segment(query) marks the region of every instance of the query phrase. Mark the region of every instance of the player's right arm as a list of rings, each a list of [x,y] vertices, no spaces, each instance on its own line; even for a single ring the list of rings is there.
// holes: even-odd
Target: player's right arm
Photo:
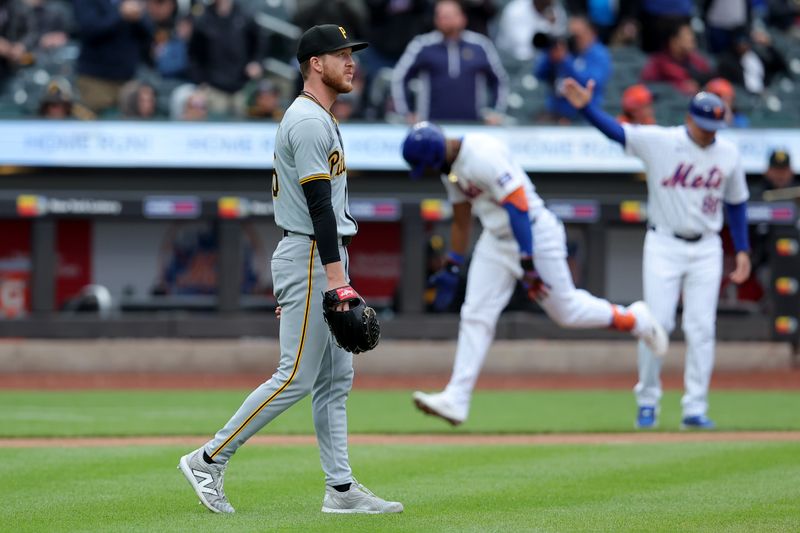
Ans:
[[[609,138],[620,143],[623,147],[626,146],[626,138],[625,131],[621,125],[611,116],[591,103],[595,85],[595,81],[590,79],[585,87],[572,78],[567,78],[563,81],[562,90],[562,94],[570,103],[574,107],[580,111],[587,120]]]

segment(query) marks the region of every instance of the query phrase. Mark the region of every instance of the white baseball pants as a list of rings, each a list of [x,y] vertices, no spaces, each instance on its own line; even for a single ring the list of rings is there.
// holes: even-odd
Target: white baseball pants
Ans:
[[[472,392],[493,339],[498,318],[512,295],[517,281],[523,274],[519,261],[519,248],[514,238],[500,240],[485,230],[476,244],[468,273],[465,301],[462,307],[456,355],[452,375],[444,392],[459,409],[463,409],[465,418],[468,413]],[[535,267],[544,281],[550,285],[550,295],[540,304],[550,318],[562,327],[577,328],[598,328],[610,326],[613,316],[612,303],[575,288],[567,262],[566,236],[563,224],[546,208],[537,215],[533,228]]]
[[[645,237],[643,263],[644,299],[654,316],[669,333],[675,328],[675,316],[679,297],[683,298],[683,311],[682,326],[687,345],[684,381],[685,393],[682,399],[683,417],[706,414],[708,404],[708,390],[714,362],[716,315],[722,272],[722,248],[720,236],[714,234],[709,235],[694,243],[686,242],[671,235],[650,230]],[[650,350],[640,341],[638,351],[639,380],[634,389],[638,406],[657,406],[662,395],[660,376],[660,363]]]

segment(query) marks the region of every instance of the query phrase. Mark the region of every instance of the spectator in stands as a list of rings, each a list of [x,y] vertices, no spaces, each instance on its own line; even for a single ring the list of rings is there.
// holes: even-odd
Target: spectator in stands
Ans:
[[[513,0],[506,5],[500,16],[495,42],[499,51],[504,55],[521,62],[528,62],[533,61],[536,55],[536,50],[533,45],[533,39],[535,34],[545,34],[554,37],[559,37],[565,35],[567,28],[567,15],[560,3],[556,0]]]
[[[71,117],[73,103],[71,93],[69,90],[55,82],[51,82],[48,86],[39,102],[38,116],[47,119],[66,119]]]
[[[208,86],[208,100],[209,110],[213,113],[223,115],[241,115],[244,107],[244,95],[242,91],[248,81],[262,77],[263,69],[260,64],[261,56],[261,37],[259,29],[252,16],[246,13],[232,0],[214,0],[196,21],[189,44],[189,54],[191,78],[195,83]]]
[[[754,30],[750,35],[740,35],[730,50],[718,57],[718,70],[720,75],[735,84],[744,86],[749,93],[761,94],[770,84],[777,74],[788,73],[788,66],[785,59],[772,44],[769,36],[766,32]]]
[[[318,24],[334,24],[347,28],[348,33],[352,33],[351,37],[358,39],[365,39],[369,22],[369,14],[365,0],[297,0],[297,10],[293,20],[295,24],[304,30]]]
[[[693,0],[640,0],[640,19],[642,43],[642,50],[648,53],[656,52],[663,49],[670,36],[674,34],[675,28],[688,23],[693,13]]]
[[[192,31],[192,22],[189,17],[177,17],[177,0],[147,0],[147,7],[149,15],[155,26],[154,36],[151,48],[151,59],[158,73],[164,78],[187,79],[189,66],[188,51],[188,45]]]
[[[157,97],[155,87],[149,83],[140,81],[133,81],[126,84],[120,92],[120,108],[123,117],[143,120],[156,118],[157,112]]]
[[[484,35],[489,35],[489,27],[490,21],[494,18],[498,11],[495,0],[462,0],[462,6],[467,17],[468,21],[467,29]]]
[[[402,55],[410,41],[416,36],[430,29],[427,16],[428,0],[367,0],[370,24],[367,29],[367,40],[371,46],[359,52],[357,60],[360,66],[357,72],[363,70],[365,77],[365,87],[364,94],[372,94],[376,79],[388,79],[393,68]],[[367,102],[366,114],[371,118],[383,118],[386,111],[386,98],[382,98],[382,94],[378,93],[376,100],[383,100],[379,102]]]
[[[800,18],[800,3],[794,1],[792,2],[784,0],[761,0],[767,5],[760,7],[767,24],[782,31],[787,31],[798,24],[798,18]]]
[[[205,121],[209,119],[209,107],[208,89],[203,87],[193,89],[182,101],[182,105],[179,112],[179,120],[188,121]]]
[[[95,118],[94,113],[84,106],[74,101],[71,84],[66,79],[60,78],[54,78],[50,82],[39,101],[39,106],[37,114],[40,118],[60,120],[72,118],[84,120],[91,120]]]
[[[246,118],[276,121],[280,121],[285,110],[281,107],[281,93],[279,88],[270,79],[262,79],[255,83],[247,99],[247,109]]]
[[[68,43],[68,17],[61,4],[44,0],[24,0],[27,7],[27,17],[30,31],[25,40],[26,47],[31,50],[50,50],[59,48]]]
[[[642,71],[641,79],[646,82],[670,82],[677,90],[686,95],[692,95],[698,92],[700,86],[712,76],[712,71],[710,65],[697,51],[695,35],[689,24],[676,25],[669,35],[665,49],[658,53],[651,55]]]
[[[358,112],[358,97],[350,93],[340,94],[334,102],[331,108],[331,112],[340,123],[349,121]]]
[[[583,16],[574,16],[569,18],[569,38],[548,40],[545,44],[548,52],[540,59],[535,69],[535,74],[538,79],[549,82],[551,92],[548,97],[547,106],[549,119],[561,123],[570,123],[578,117],[578,113],[558,91],[561,80],[571,77],[586,85],[591,78],[595,81],[595,88],[592,102],[598,107],[602,108],[605,86],[612,72],[611,58],[607,48],[599,41],[595,30],[587,18]]]
[[[750,0],[703,0],[703,17],[705,24],[705,32],[710,53],[717,54],[730,50],[740,35],[746,35],[748,32],[751,4]]]
[[[636,84],[629,87],[623,92],[622,99],[622,112],[617,118],[618,122],[622,123],[648,125],[656,124],[653,106],[653,96],[649,89],[643,84]]]
[[[638,36],[638,26],[635,21],[635,17],[638,12],[639,0],[566,0],[566,5],[569,12],[575,14],[585,14],[597,30],[598,38],[605,44],[633,44]]]
[[[466,30],[467,20],[457,0],[438,0],[435,6],[434,23],[437,30],[416,37],[409,45],[394,70],[392,82],[392,93],[396,111],[407,118],[409,123],[427,119],[439,121],[483,121],[489,124],[499,124],[505,110],[507,91],[507,77],[491,41],[482,35]],[[417,94],[414,110],[408,105],[409,83],[413,78],[419,78],[421,87]],[[488,95],[487,101],[480,100],[483,95]]]
[[[736,95],[733,85],[727,80],[721,77],[717,77],[709,81],[704,88],[705,91],[715,94],[721,98],[728,108],[729,113],[727,118],[731,127],[740,128],[746,128],[750,126],[750,122],[748,118],[738,111],[735,103]]]
[[[133,78],[152,37],[152,25],[142,0],[74,0],[75,14],[78,23],[81,48],[77,66],[77,86],[83,102],[96,113],[110,109],[117,104],[120,90],[125,83]]]
[[[23,6],[14,0],[0,0],[0,88],[12,74],[17,66],[31,63],[31,58],[24,42],[30,30],[28,20]]]

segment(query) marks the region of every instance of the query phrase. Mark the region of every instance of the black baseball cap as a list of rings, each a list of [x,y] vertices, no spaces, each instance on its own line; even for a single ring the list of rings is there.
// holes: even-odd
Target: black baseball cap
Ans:
[[[343,27],[332,24],[327,24],[323,25],[316,25],[304,32],[300,39],[296,59],[301,63],[309,59],[313,56],[317,56],[346,48],[352,48],[353,52],[366,48],[368,43],[361,41],[355,41],[351,39],[348,33]]]
[[[769,166],[777,168],[785,168],[790,167],[791,164],[789,155],[787,151],[783,149],[777,149],[772,151],[769,158]]]

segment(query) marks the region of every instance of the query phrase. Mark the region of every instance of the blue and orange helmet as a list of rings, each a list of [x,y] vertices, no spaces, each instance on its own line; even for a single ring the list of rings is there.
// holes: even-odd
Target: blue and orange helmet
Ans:
[[[715,94],[708,92],[698,92],[692,99],[689,106],[689,114],[699,128],[708,131],[716,131],[728,126],[726,118],[727,108],[724,102]]]
[[[402,148],[403,157],[410,166],[412,178],[420,178],[427,168],[438,169],[444,165],[446,152],[446,141],[443,131],[437,126],[431,122],[423,121],[414,125],[408,133],[404,141]]]

